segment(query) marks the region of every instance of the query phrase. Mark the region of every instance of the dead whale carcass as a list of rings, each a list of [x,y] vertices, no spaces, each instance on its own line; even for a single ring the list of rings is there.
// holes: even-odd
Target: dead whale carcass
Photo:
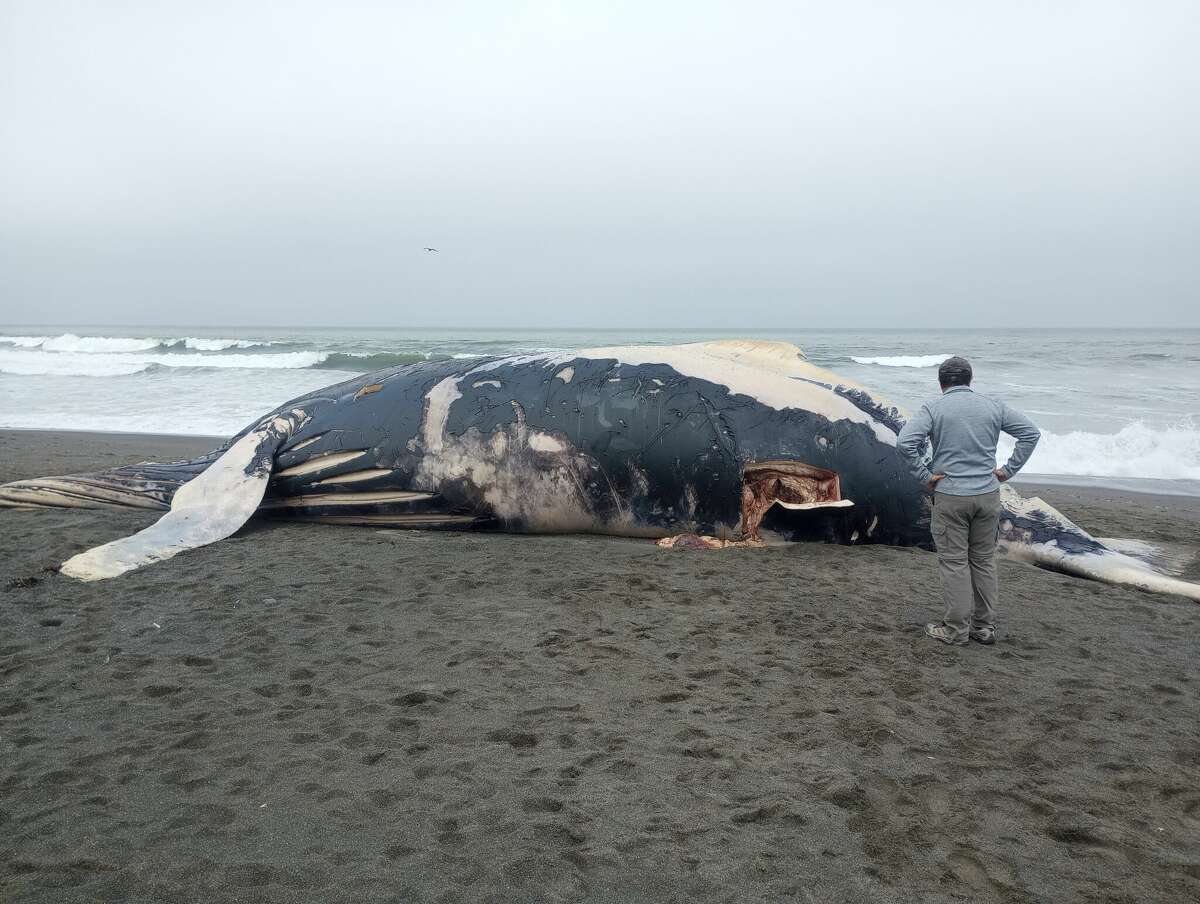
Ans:
[[[696,532],[724,538],[767,531],[785,539],[931,546],[928,498],[894,451],[903,415],[862,388],[810,363],[795,346],[778,342],[725,341],[673,346],[629,346],[550,354],[410,364],[366,375],[295,399],[252,425],[210,455],[188,462],[137,465],[89,475],[21,481],[0,488],[0,502],[12,505],[123,505],[170,508],[170,513],[148,530],[74,557],[62,571],[85,580],[110,576],[231,534],[254,512],[340,524],[545,532],[580,531],[643,536]],[[1061,570],[1200,598],[1200,588],[1155,572],[1134,558],[1108,549],[1050,508],[1007,489],[1005,540],[1041,564]]]

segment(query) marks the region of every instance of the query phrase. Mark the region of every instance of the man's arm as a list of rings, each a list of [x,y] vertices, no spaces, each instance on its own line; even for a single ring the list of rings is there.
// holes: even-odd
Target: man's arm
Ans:
[[[922,461],[925,445],[932,427],[932,416],[927,405],[923,405],[916,415],[907,422],[898,436],[896,448],[902,459],[920,483],[928,485],[934,476]]]
[[[1004,477],[997,473],[998,478],[1006,480],[1015,475],[1025,464],[1036,447],[1041,435],[1037,427],[1024,415],[1002,402],[1002,417],[1001,430],[1015,438],[1017,442],[1011,455],[1007,462],[999,471],[1003,471]]]

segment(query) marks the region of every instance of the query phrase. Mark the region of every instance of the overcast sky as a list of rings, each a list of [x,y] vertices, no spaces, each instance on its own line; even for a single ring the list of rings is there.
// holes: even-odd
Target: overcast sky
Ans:
[[[0,0],[0,323],[748,328],[866,326],[1200,326],[1200,16],[1195,0],[1106,2],[679,2],[232,2]]]

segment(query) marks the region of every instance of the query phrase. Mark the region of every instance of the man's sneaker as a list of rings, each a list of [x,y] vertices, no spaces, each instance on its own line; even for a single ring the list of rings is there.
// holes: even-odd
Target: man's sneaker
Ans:
[[[969,640],[965,637],[957,640],[951,629],[941,623],[930,623],[926,625],[925,631],[926,635],[947,644],[954,645],[965,645]]]
[[[971,628],[969,634],[970,639],[984,645],[991,645],[995,643],[995,630],[993,626],[987,626],[980,628]]]

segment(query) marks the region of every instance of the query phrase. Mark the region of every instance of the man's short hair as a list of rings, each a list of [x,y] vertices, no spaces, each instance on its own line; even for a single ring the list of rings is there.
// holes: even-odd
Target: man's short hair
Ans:
[[[944,361],[940,366],[938,372],[939,383],[941,387],[946,388],[957,386],[970,386],[973,374],[972,367],[968,361],[962,357],[954,356]]]

